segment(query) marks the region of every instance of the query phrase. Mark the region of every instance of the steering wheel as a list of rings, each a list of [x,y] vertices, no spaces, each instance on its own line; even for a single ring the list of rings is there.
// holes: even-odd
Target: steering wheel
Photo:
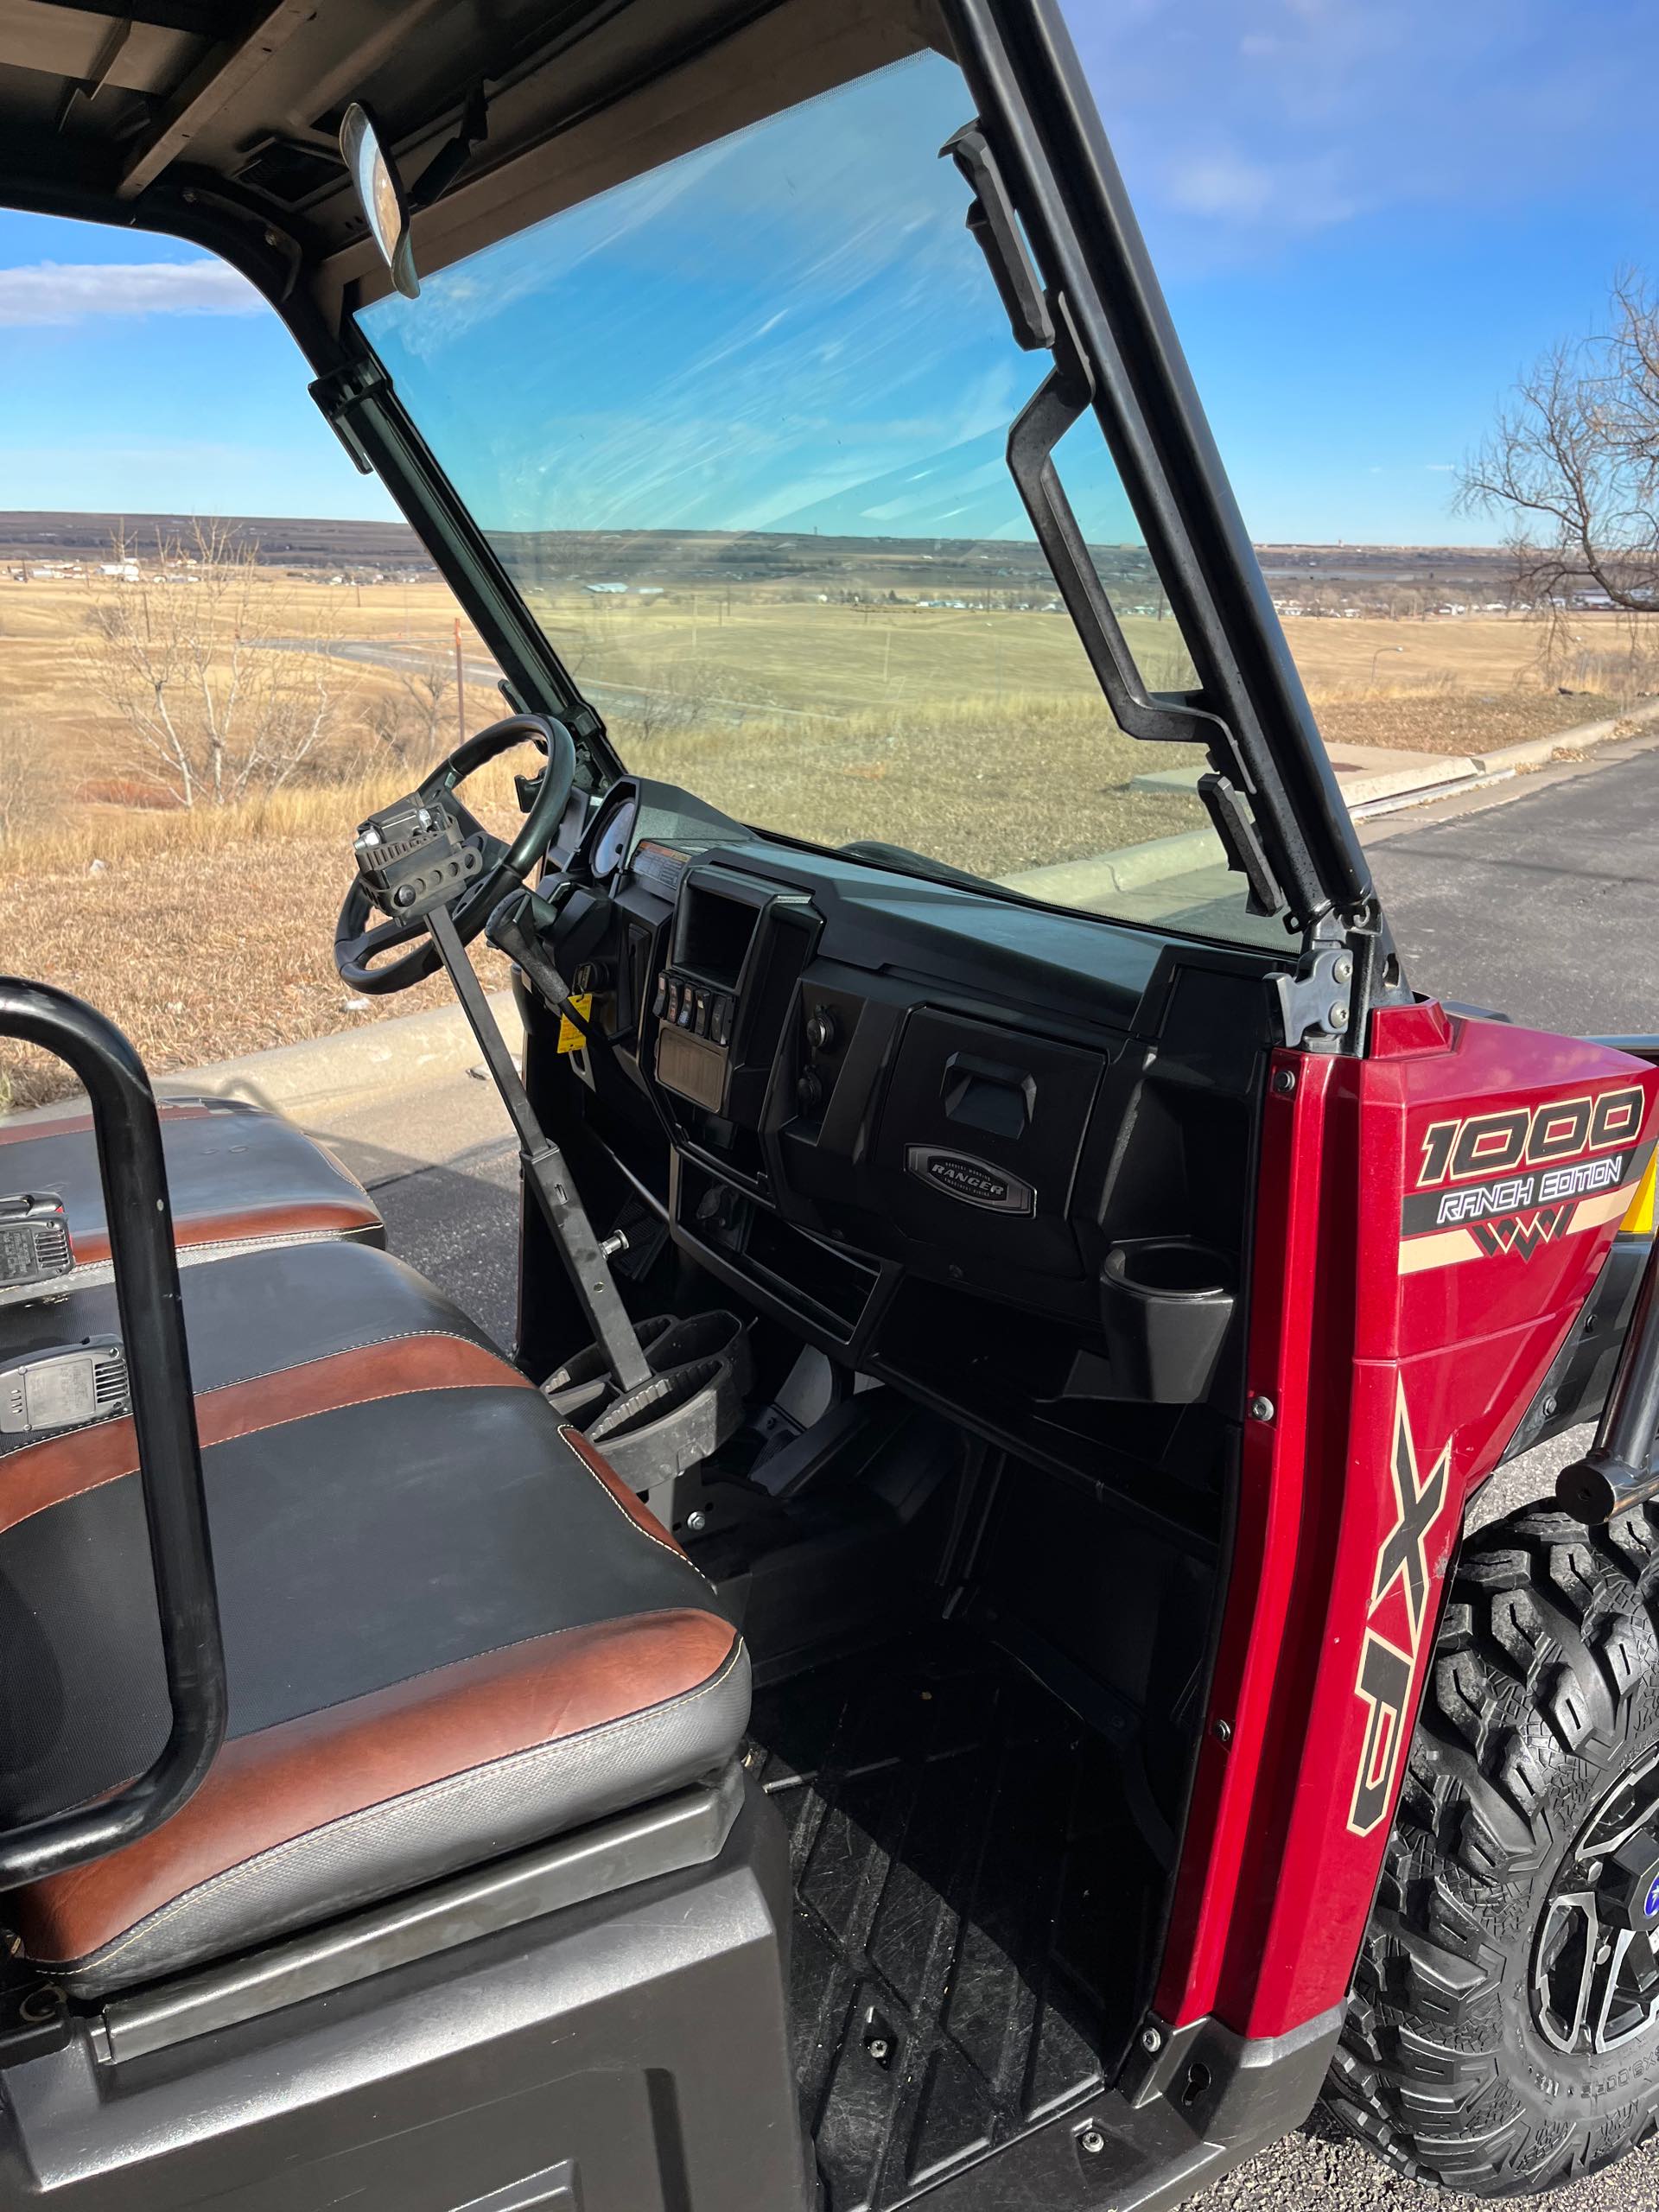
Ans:
[[[550,715],[514,715],[496,722],[453,749],[412,795],[425,803],[442,802],[456,818],[465,841],[480,850],[484,866],[470,888],[456,903],[451,917],[462,944],[473,940],[514,880],[522,880],[552,842],[573,787],[576,762],[574,741],[563,724]],[[436,971],[440,958],[422,919],[372,920],[375,908],[360,875],[346,893],[336,929],[334,956],[340,979],[359,994],[378,996],[407,988]],[[536,795],[520,831],[510,845],[487,830],[454,796],[456,786],[487,761],[526,741],[541,745],[547,756]],[[419,938],[417,947],[377,967],[370,965],[379,955]]]

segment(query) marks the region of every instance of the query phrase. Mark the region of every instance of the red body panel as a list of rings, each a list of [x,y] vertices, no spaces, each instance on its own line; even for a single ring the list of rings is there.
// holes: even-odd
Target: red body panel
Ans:
[[[1212,2012],[1248,2036],[1279,2035],[1343,2001],[1369,1914],[1421,1682],[1468,1496],[1493,1469],[1594,1282],[1646,1161],[1659,1114],[1659,1071],[1596,1046],[1415,1007],[1378,1013],[1365,1060],[1279,1055],[1265,1111],[1257,1206],[1248,1389],[1272,1414],[1246,1421],[1233,1558],[1211,1699],[1156,2005],[1174,2024]]]

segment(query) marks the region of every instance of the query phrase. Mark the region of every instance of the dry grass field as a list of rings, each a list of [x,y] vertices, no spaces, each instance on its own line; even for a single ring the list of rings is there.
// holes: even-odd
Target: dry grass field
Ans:
[[[324,647],[262,658],[325,701],[321,736],[274,791],[255,780],[241,805],[177,807],[99,669],[99,614],[124,587],[56,579],[0,582],[0,933],[9,969],[59,982],[111,1011],[156,1070],[191,1065],[442,1001],[443,985],[353,1007],[334,972],[329,948],[354,824],[371,805],[411,783],[454,741],[453,603],[440,584],[353,588],[275,578],[252,618],[257,636]],[[1129,790],[1130,778],[1184,757],[1134,744],[1115,730],[1065,617],[1049,613],[815,603],[757,590],[605,599],[569,588],[537,606],[632,766],[691,787],[735,815],[833,844],[861,836],[920,847],[987,875],[1086,855],[1192,827],[1203,818],[1194,800]],[[1560,729],[1614,709],[1626,676],[1615,632],[1587,625],[1546,665],[1539,630],[1519,619],[1293,620],[1290,642],[1331,743],[1464,751]],[[1125,626],[1154,687],[1185,681],[1173,624],[1132,617]],[[57,1072],[9,1051],[0,1064],[0,1103],[27,1104],[62,1087]],[[476,728],[495,712],[494,693],[469,677],[466,721]],[[341,645],[393,648],[401,670],[340,657]],[[462,647],[475,667],[483,650],[465,624]]]

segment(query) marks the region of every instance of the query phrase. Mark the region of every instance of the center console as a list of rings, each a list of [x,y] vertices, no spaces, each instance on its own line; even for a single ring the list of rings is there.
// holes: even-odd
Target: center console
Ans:
[[[659,1086],[693,1108],[746,1127],[757,1126],[789,999],[813,946],[819,923],[805,895],[726,868],[702,867],[689,870],[681,886],[670,935],[668,962],[658,976],[656,1078]]]

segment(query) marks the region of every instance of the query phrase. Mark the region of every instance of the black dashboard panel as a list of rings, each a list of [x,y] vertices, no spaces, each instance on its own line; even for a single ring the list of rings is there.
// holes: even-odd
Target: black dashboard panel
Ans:
[[[552,1024],[531,1008],[532,1089],[556,1135],[572,1116],[700,1265],[809,1338],[1065,1464],[1134,1434],[1137,1457],[1163,1452],[1177,1414],[1148,1405],[1131,1375],[1173,1371],[1124,1353],[1127,1255],[1176,1247],[1183,1281],[1211,1274],[1228,1299],[1239,1285],[1268,1027],[1269,956],[1022,903],[975,887],[759,836],[673,787],[627,779],[590,809],[580,841],[557,856],[586,944],[601,922],[604,950],[588,969],[606,1047],[563,1063],[538,1047]],[[1237,1395],[1236,1344],[1193,1395]],[[1142,1300],[1158,1326],[1158,1292]]]

